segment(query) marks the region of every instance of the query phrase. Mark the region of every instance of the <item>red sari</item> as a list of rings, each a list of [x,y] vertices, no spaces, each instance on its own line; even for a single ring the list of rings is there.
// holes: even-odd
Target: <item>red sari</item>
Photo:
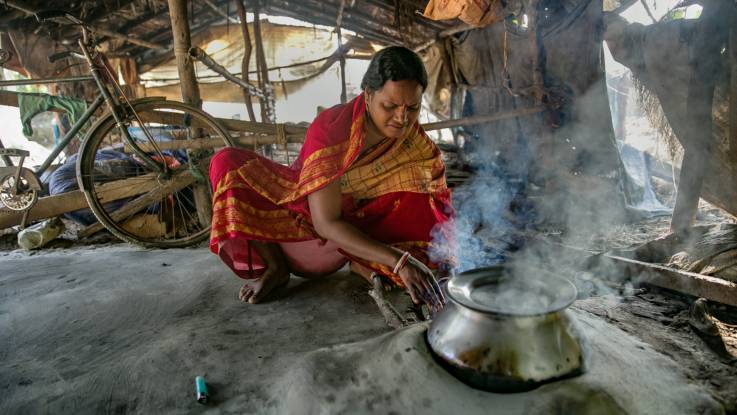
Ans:
[[[358,262],[401,285],[401,279],[385,265],[352,256],[320,238],[312,225],[306,196],[336,180],[340,180],[342,197],[342,218],[376,240],[408,251],[431,267],[437,266],[428,259],[427,250],[431,242],[431,231],[435,225],[447,221],[452,212],[449,192],[444,178],[445,169],[439,149],[426,135],[418,123],[410,127],[405,135],[398,139],[386,139],[361,154],[365,139],[365,103],[362,94],[351,102],[323,111],[308,129],[303,147],[297,160],[289,167],[271,161],[249,150],[229,148],[218,152],[211,161],[210,173],[213,189],[213,216],[210,247],[240,278],[256,278],[264,271],[263,261],[247,241],[254,240],[280,243],[294,273],[307,276],[333,273],[349,260]]]

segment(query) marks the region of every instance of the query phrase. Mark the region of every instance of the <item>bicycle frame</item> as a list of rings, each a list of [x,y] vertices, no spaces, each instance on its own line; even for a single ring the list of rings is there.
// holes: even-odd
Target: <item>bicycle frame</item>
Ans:
[[[84,57],[89,65],[91,74],[97,85],[104,100],[108,105],[120,131],[130,145],[134,153],[152,170],[162,174],[168,174],[168,168],[165,163],[158,164],[144,151],[139,147],[135,140],[131,137],[129,132],[124,123],[124,117],[121,111],[121,106],[126,105],[128,109],[139,122],[141,121],[116,80],[109,66],[105,57],[94,49],[94,45],[90,42],[87,28],[82,24],[82,38],[78,42]],[[163,154],[156,144],[153,138],[144,126],[142,129],[156,152],[163,158]],[[124,103],[119,102],[116,95],[123,97]],[[113,87],[113,92],[108,88]]]
[[[64,150],[104,102],[108,105],[119,129],[135,154],[150,168],[159,173],[167,174],[168,167],[155,162],[145,151],[140,148],[125,126],[122,108],[125,104],[138,120],[137,114],[122,93],[122,89],[113,76],[103,55],[96,51],[89,37],[87,29],[82,25],[82,38],[78,41],[82,52],[81,57],[86,60],[90,68],[91,77],[60,78],[51,80],[0,81],[0,86],[8,85],[29,85],[65,81],[94,80],[101,94],[97,97],[56,146],[40,166],[32,171],[38,179],[49,168],[59,154]],[[150,134],[144,127],[144,132],[153,146],[156,152],[162,155]],[[121,95],[126,102],[122,104],[116,97],[115,91]],[[4,158],[6,166],[11,167],[12,163]]]

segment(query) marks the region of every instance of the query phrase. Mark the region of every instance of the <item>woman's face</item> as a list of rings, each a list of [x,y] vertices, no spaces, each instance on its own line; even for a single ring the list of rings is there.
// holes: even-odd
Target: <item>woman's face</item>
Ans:
[[[403,80],[401,81],[387,81],[381,89],[366,94],[366,99],[371,120],[375,126],[384,137],[399,138],[406,132],[408,127],[414,124],[417,120],[421,106],[422,94],[422,86],[415,80]]]

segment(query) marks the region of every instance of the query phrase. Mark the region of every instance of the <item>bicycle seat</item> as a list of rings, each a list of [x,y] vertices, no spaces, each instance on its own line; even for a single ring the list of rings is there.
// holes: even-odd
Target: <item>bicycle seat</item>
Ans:
[[[50,10],[45,10],[35,13],[36,20],[42,23],[49,22],[49,21],[65,25],[83,25],[84,23],[82,20],[67,11],[55,9],[48,9]]]

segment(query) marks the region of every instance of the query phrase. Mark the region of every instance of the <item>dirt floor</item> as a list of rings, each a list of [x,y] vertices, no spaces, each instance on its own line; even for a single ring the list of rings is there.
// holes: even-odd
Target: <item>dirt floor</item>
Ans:
[[[273,301],[257,306],[244,305],[235,299],[240,282],[205,248],[178,250],[143,250],[123,244],[108,245],[50,249],[30,254],[19,250],[0,252],[0,392],[0,413],[166,413],[201,412],[204,408],[194,400],[194,376],[204,375],[213,393],[210,408],[222,413],[262,413],[267,404],[273,410],[276,399],[270,385],[283,384],[297,367],[304,378],[304,359],[311,355],[309,366],[319,374],[323,363],[311,353],[324,347],[371,340],[389,331],[367,293],[367,283],[345,271],[322,280],[293,279],[287,289]],[[722,348],[700,338],[687,322],[689,300],[670,293],[642,288],[629,290],[624,296],[604,295],[578,301],[574,306],[640,340],[679,370],[676,376],[719,401],[730,414],[737,410],[737,367],[733,356],[737,355],[737,321],[727,308],[721,309],[725,333]]]
[[[205,248],[171,250],[145,250],[122,244],[103,232],[83,242],[74,240],[74,224],[67,221],[69,230],[45,249],[29,252],[18,250],[12,231],[0,236],[0,413],[177,413],[202,412],[204,408],[194,400],[194,377],[204,375],[212,392],[212,401],[207,407],[218,413],[262,413],[285,407],[277,395],[285,392],[273,388],[292,384],[291,397],[307,395],[318,385],[296,387],[288,380],[296,373],[307,383],[323,378],[325,347],[336,347],[353,352],[370,347],[380,335],[391,333],[367,292],[369,287],[362,279],[344,270],[323,280],[292,279],[288,288],[270,302],[252,307],[235,300],[240,281]],[[710,304],[721,335],[708,337],[693,329],[688,316],[692,298],[653,288],[597,282],[589,292],[576,282],[582,294],[573,307],[641,342],[676,368],[675,379],[720,403],[726,414],[737,412],[737,309]],[[607,229],[574,242],[595,251],[629,249],[667,233],[670,218],[662,217]],[[703,205],[697,224],[723,223],[728,218]],[[348,407],[329,402],[311,412],[352,413]],[[420,404],[408,412],[435,413]],[[596,276],[596,270],[590,270],[586,277]],[[392,403],[378,408],[397,408]],[[335,389],[352,392],[343,385]]]
[[[294,278],[280,300],[250,307],[235,300],[240,283],[207,249],[175,250],[144,250],[119,244],[111,246],[48,250],[32,255],[18,251],[0,253],[0,414],[47,413],[163,413],[200,412],[203,408],[195,401],[194,380],[196,375],[204,375],[211,389],[214,409],[225,400],[240,413],[258,413],[264,399],[263,380],[288,371],[306,352],[327,346],[371,338],[388,330],[367,292],[366,282],[344,271],[324,280],[311,281]]]

